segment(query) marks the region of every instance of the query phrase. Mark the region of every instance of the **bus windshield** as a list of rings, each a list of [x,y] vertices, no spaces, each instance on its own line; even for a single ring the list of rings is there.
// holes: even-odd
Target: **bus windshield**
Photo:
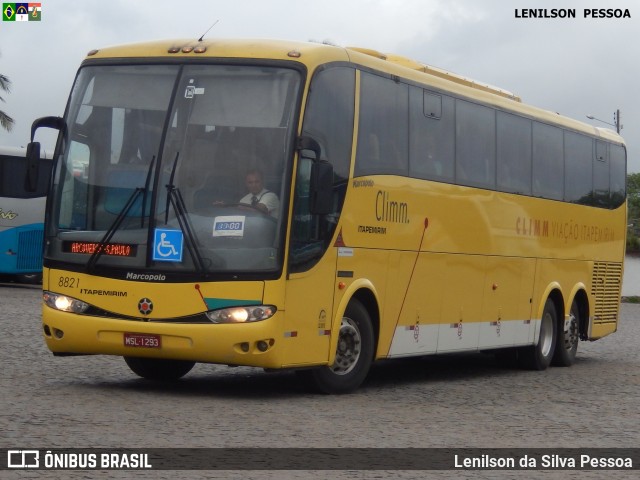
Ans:
[[[102,268],[113,267],[140,268],[191,273],[275,272],[281,268],[283,243],[280,225],[285,221],[286,175],[290,174],[296,107],[299,101],[300,75],[296,70],[270,66],[200,65],[89,65],[80,70],[73,89],[66,117],[68,136],[55,175],[45,258]]]

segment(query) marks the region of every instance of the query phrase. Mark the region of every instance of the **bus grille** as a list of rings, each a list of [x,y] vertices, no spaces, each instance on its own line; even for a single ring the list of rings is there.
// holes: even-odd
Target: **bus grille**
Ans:
[[[594,262],[592,281],[592,295],[595,299],[594,324],[613,323],[617,322],[617,316],[619,308],[622,278],[622,263]]]
[[[43,232],[41,229],[18,232],[18,246],[19,244],[16,268],[19,271],[38,271],[42,269],[42,258]]]

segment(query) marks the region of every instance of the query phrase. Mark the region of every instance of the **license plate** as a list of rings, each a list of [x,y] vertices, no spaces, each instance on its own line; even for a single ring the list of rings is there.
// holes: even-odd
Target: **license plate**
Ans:
[[[161,348],[161,336],[154,334],[148,334],[132,333],[124,332],[124,346],[128,347],[145,348]]]

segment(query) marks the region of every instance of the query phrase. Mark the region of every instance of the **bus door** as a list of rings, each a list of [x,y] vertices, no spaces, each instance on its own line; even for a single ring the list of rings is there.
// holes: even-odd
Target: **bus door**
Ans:
[[[327,215],[312,214],[310,208],[309,181],[312,164],[312,160],[300,158],[294,200],[294,210],[291,225],[291,237],[289,251],[288,277],[286,291],[286,302],[284,338],[286,344],[284,361],[287,366],[322,363],[328,360],[336,274],[337,249],[328,247],[332,230]]]
[[[345,199],[352,155],[356,75],[355,69],[340,64],[319,69],[313,76],[304,114],[302,136],[313,144],[313,154],[308,158],[301,153],[306,147],[301,146],[293,195],[294,201],[290,233],[288,276],[286,296],[286,335],[301,335],[288,340],[286,359],[290,364],[315,363],[327,362],[329,355],[331,320],[333,316],[336,275],[337,248],[333,248],[333,238],[337,228]],[[320,162],[331,166],[332,188],[331,207],[321,214],[313,212],[310,186],[314,162]]]

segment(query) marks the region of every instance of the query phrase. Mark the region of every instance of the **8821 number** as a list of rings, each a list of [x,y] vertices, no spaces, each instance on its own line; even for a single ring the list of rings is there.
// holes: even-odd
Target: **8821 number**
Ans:
[[[58,287],[71,288],[79,288],[79,284],[80,280],[79,278],[75,277],[60,276],[58,282]]]

